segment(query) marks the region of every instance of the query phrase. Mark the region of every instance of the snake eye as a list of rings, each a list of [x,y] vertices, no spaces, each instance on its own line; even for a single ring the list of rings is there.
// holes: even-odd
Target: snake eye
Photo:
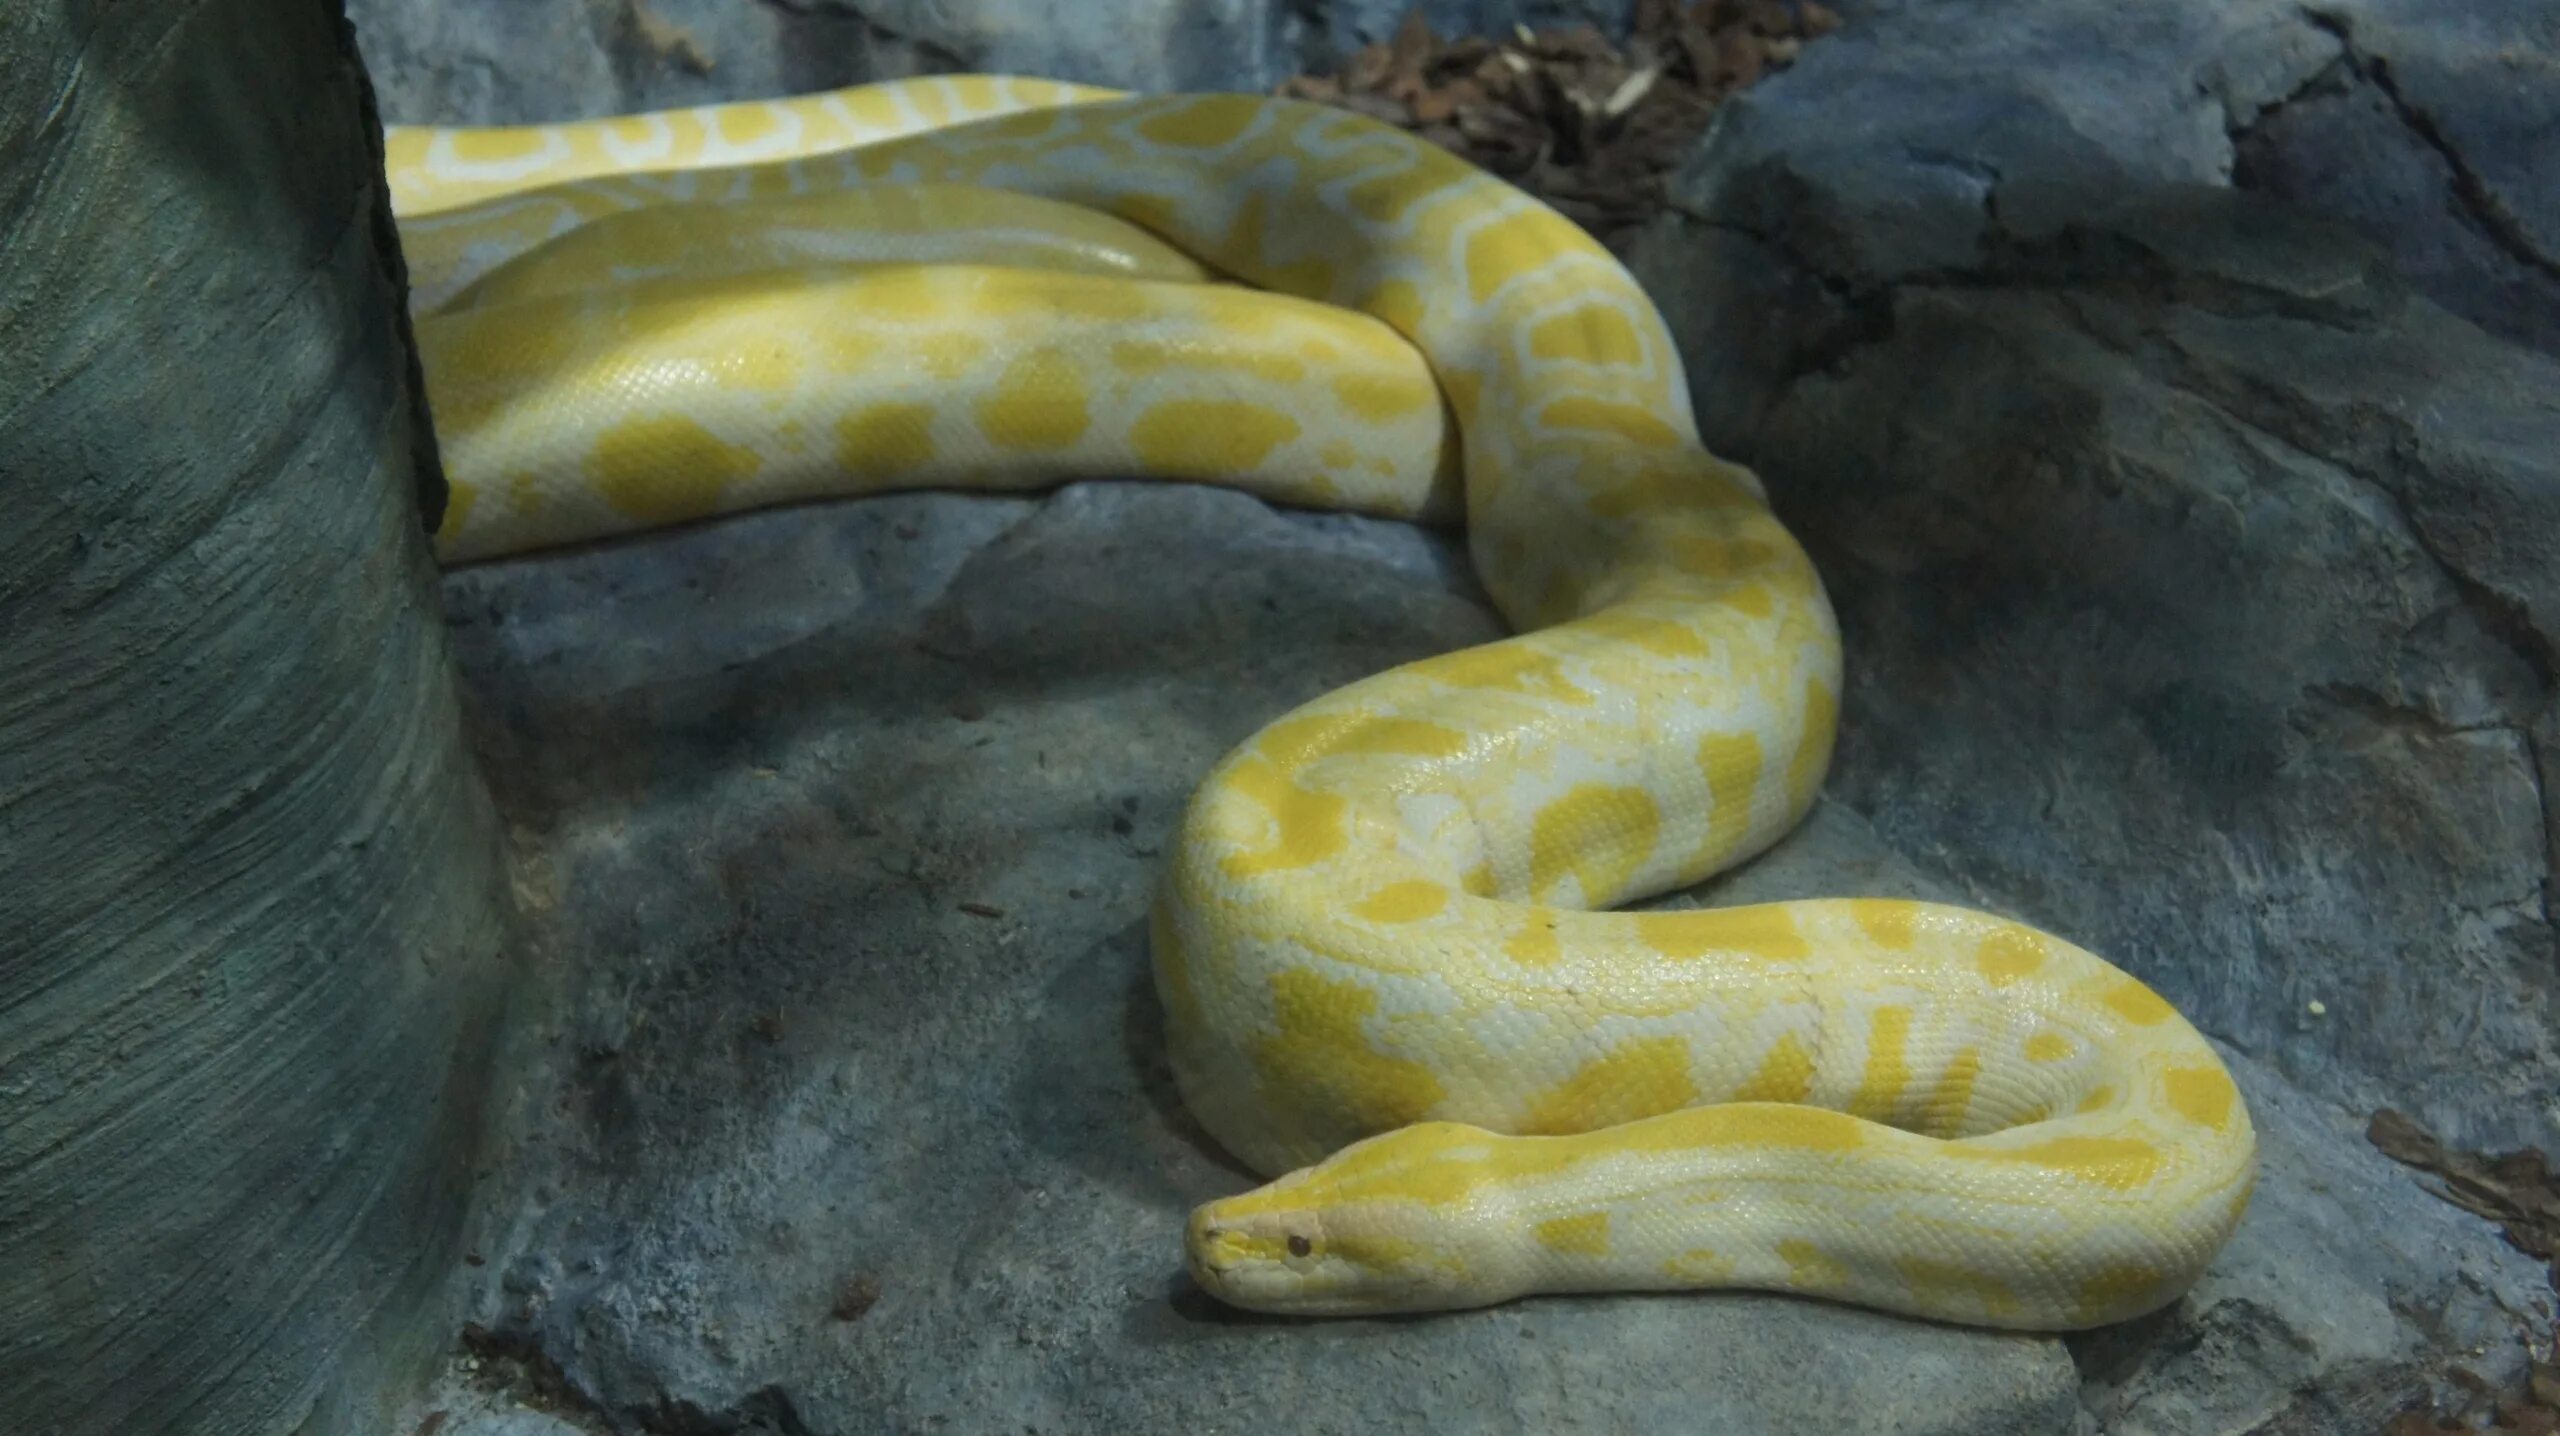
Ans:
[[[1287,1250],[1292,1257],[1305,1258],[1312,1254],[1312,1245],[1308,1238],[1303,1235],[1293,1233],[1287,1239]]]

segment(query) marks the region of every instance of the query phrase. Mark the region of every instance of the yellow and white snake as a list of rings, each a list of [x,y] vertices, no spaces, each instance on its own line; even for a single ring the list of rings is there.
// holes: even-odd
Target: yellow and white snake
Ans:
[[[1179,1090],[1208,1133],[1271,1182],[1192,1213],[1185,1252],[1196,1281],[1229,1304],[1288,1313],[1363,1313],[1472,1307],[1542,1292],[1741,1287],[1801,1292],[1924,1317],[2021,1329],[2086,1328],[2157,1309],[2193,1283],[2244,1211],[2256,1174],[2252,1122],[2217,1053],[2149,986],[2060,938],[1989,914],[1920,902],[1843,899],[1638,914],[1602,909],[1694,883],[1768,847],[1809,809],[1830,757],[1841,672],[1836,623],[1816,573],[1747,472],[1703,449],[1672,340],[1645,292],[1606,251],[1546,206],[1412,135],[1340,110],[1242,95],[1139,97],[1021,78],[905,80],[795,99],[528,128],[389,130],[387,155],[435,425],[453,486],[438,553],[467,562],[789,501],[924,486],[1026,489],[1088,476],[1234,484],[1277,501],[1464,522],[1473,566],[1518,637],[1397,668],[1320,698],[1268,725],[1210,773],[1184,815],[1152,917],[1152,959]]]

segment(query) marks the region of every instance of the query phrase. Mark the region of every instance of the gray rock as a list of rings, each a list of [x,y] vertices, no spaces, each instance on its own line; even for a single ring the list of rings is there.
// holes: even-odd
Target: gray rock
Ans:
[[[347,0],[388,120],[405,123],[520,123],[814,90],[907,74],[970,71],[1023,73],[1142,90],[1257,90],[1394,33],[1413,0],[766,0],[436,0]],[[1634,0],[1424,0],[1423,13],[1441,34],[1505,33],[1515,24],[1591,23],[1621,33]]]
[[[1821,565],[1847,626],[1852,676],[1832,789],[1931,871],[2088,942],[2151,979],[2207,1027],[2336,1101],[2407,1106],[2463,1144],[2550,1145],[2560,1130],[2560,996],[2551,913],[2556,863],[2544,792],[2560,599],[2560,366],[2448,315],[2349,230],[2228,188],[2220,115],[2252,113],[2338,60],[2337,32],[2296,15],[2205,5],[2144,12],[2156,52],[2091,19],[2109,44],[2033,50],[2052,64],[1991,64],[2012,6],[1982,3],[1877,12],[1731,104],[1676,186],[1683,214],[1644,239],[1637,263],[1681,328],[1711,443],[1754,461]],[[1968,34],[1963,86],[1916,77]],[[2084,80],[2110,91],[2107,124],[2071,108]]]
[[[1179,1225],[1193,1202],[1249,1184],[1189,1127],[1162,1069],[1142,921],[1165,835],[1200,772],[1279,708],[1384,664],[1497,634],[1447,541],[1388,524],[1296,516],[1213,490],[1086,485],[1047,502],[929,497],[763,516],[653,545],[454,574],[447,590],[488,750],[518,821],[547,830],[549,962],[574,973],[542,1091],[560,1095],[521,1138],[534,1196],[483,1278],[491,1318],[533,1337],[605,1411],[734,1413],[760,1400],[818,1432],[994,1425],[1153,1431],[1226,1421],[1310,1430],[1668,1428],[1703,1419],[1727,1429],[2046,1431],[2068,1418],[2078,1383],[2059,1343],[1901,1322],[1789,1300],[1549,1302],[1445,1322],[1274,1323],[1226,1314],[1179,1274]],[[849,1322],[828,1312],[851,1281],[875,1286],[877,1303]]]
[[[2235,131],[2235,182],[2347,221],[2385,247],[2423,293],[2485,329],[2549,352],[2560,352],[2560,57],[2560,10],[2534,0],[2442,6],[2411,0],[2372,0],[2362,4],[2312,6],[2309,13],[2339,44],[2334,62]]]
[[[1174,1431],[1214,1425],[1302,1430],[2021,1432],[2318,1429],[2321,1416],[2371,1417],[2419,1394],[2452,1353],[2495,1380],[2518,1369],[2522,1316],[2548,1304],[2532,1264],[2362,1147],[2351,1118],[2232,1053],[2267,1142],[2259,1199],[2223,1261],[2187,1302],[2138,1329],[2075,1342],[1963,1330],[1775,1297],[1544,1301],[1435,1320],[1286,1324],[1222,1312],[1179,1275],[1179,1222],[1193,1202],[1249,1184],[1188,1123],[1163,1071],[1141,925],[1163,842],[1192,783],[1227,747],[1287,705],[1382,665],[1499,633],[1448,537],[1362,520],[1279,513],[1241,496],[1185,487],[1085,484],[1045,500],[919,496],[760,515],[650,542],[455,572],[445,588],[480,742],[521,838],[548,989],[493,1207],[482,1215],[479,1317],[556,1366],[598,1427],[841,1432],[926,1428]],[[1827,802],[1799,835],[1693,898],[1718,903],[1839,892],[1946,897],[1848,807]]]

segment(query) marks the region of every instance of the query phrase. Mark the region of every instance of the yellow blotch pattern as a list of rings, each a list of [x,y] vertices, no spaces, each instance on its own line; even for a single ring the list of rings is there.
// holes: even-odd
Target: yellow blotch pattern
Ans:
[[[1174,148],[1199,149],[1223,148],[1245,135],[1262,111],[1244,97],[1213,96],[1150,117],[1138,126],[1138,133],[1152,142]]]
[[[1871,899],[1853,901],[1850,905],[1851,915],[1870,941],[1883,948],[1894,951],[1908,951],[1915,941],[1918,906],[1909,902]]]
[[[1700,1095],[1692,1079],[1689,1043],[1676,1036],[1631,1041],[1592,1061],[1537,1101],[1519,1127],[1524,1134],[1566,1134],[1621,1124],[1677,1110],[1695,1103]]]
[[[1584,632],[1604,636],[1665,658],[1707,658],[1714,650],[1694,626],[1680,621],[1629,613],[1602,613],[1583,619],[1579,625]]]
[[[2008,925],[1996,929],[1981,940],[1976,953],[1976,967],[1994,987],[2004,986],[2033,974],[2045,966],[2049,956],[2048,946],[2040,935],[2018,926]]]
[[[2135,979],[2128,978],[2112,986],[2101,999],[2108,1008],[2133,1025],[2146,1027],[2160,1025],[2175,1016],[2174,1009],[2152,989]]]
[[[2041,1062],[2059,1061],[2071,1055],[2074,1049],[2072,1042],[2059,1033],[2048,1030],[2034,1033],[2027,1038],[2023,1047],[2024,1056],[2030,1061]]]
[[[1526,644],[1505,642],[1484,645],[1408,664],[1400,672],[1455,688],[1505,690],[1586,706],[1595,701],[1592,693],[1566,676],[1555,659]]]
[[[1354,983],[1332,981],[1307,971],[1288,971],[1270,978],[1278,1035],[1258,1041],[1254,1060],[1265,1081],[1291,1096],[1291,1104],[1336,1113],[1350,1123],[1377,1130],[1418,1122],[1445,1096],[1441,1083],[1424,1064],[1384,1054],[1372,1047],[1361,1025],[1379,1008],[1378,994]]]
[[[2163,1075],[2162,1081],[2170,1105],[2189,1120],[2217,1131],[2227,1131],[2238,1099],[2236,1088],[2224,1071],[2214,1067],[2195,1066],[2172,1068]]]
[[[1969,1046],[1956,1051],[1920,1116],[1920,1130],[1928,1135],[1945,1136],[1961,1130],[1982,1066],[1979,1048]]]
[[[1660,810],[1651,794],[1640,787],[1585,784],[1543,807],[1534,821],[1531,842],[1531,892],[1551,896],[1566,874],[1577,878],[1584,901],[1595,905],[1612,900],[1653,853],[1660,827]]]
[[[1711,796],[1706,851],[1721,856],[1736,851],[1751,827],[1753,797],[1758,788],[1764,759],[1761,741],[1755,733],[1741,732],[1726,734],[1708,734],[1700,740],[1697,760]]]
[[[2017,1296],[2006,1284],[1988,1274],[1948,1262],[1917,1256],[1906,1256],[1895,1261],[1894,1266],[1914,1295],[1949,1308],[1978,1307],[1983,1313],[1996,1319],[2017,1309]]]
[[[1789,768],[1788,790],[1799,803],[1809,802],[1817,790],[1831,751],[1838,715],[1837,697],[1829,685],[1819,679],[1807,679],[1805,693],[1805,713],[1796,751]]]
[[[1256,736],[1257,751],[1282,769],[1294,773],[1322,757],[1352,755],[1439,758],[1451,757],[1463,751],[1467,737],[1458,730],[1423,720],[1349,712],[1333,712],[1276,720]]]
[[[1555,262],[1567,250],[1587,247],[1559,245],[1557,232],[1570,226],[1549,212],[1525,209],[1475,228],[1465,243],[1465,268],[1473,301],[1483,305],[1511,281]]]
[[[541,129],[528,126],[475,128],[458,131],[452,138],[453,152],[457,158],[472,164],[511,163],[529,159],[548,148],[549,138]]]
[[[1506,939],[1504,949],[1506,955],[1523,966],[1538,968],[1552,967],[1562,960],[1561,943],[1554,920],[1544,916],[1532,916],[1524,927]]]
[[[1796,1290],[1819,1292],[1845,1287],[1851,1278],[1846,1266],[1824,1253],[1811,1242],[1799,1239],[1786,1239],[1775,1243],[1775,1251],[1789,1268],[1788,1284]]]
[[[1712,1147],[1765,1146],[1815,1151],[1851,1151],[1863,1145],[1866,1139],[1860,1122],[1851,1116],[1820,1107],[1764,1103],[1737,1103],[1693,1108],[1658,1120],[1668,1144],[1682,1143]]]
[[[1110,350],[1113,367],[1133,373],[1151,373],[1173,370],[1196,372],[1206,370],[1229,371],[1279,383],[1297,383],[1305,378],[1305,362],[1293,356],[1248,348],[1217,349],[1186,342],[1170,342],[1154,339],[1135,339],[1114,342]]]
[[[1686,1282],[1709,1281],[1729,1276],[1735,1267],[1734,1261],[1712,1249],[1702,1247],[1689,1249],[1669,1259],[1664,1265],[1664,1275],[1676,1281]]]
[[[1008,450],[1054,451],[1080,440],[1091,424],[1086,385],[1078,365],[1066,354],[1041,348],[1016,357],[999,379],[994,394],[979,403],[976,415],[988,441]]]
[[[1226,772],[1225,787],[1247,798],[1264,810],[1276,830],[1273,840],[1256,850],[1232,853],[1221,864],[1230,875],[1238,877],[1310,867],[1340,852],[1347,842],[1345,799],[1338,795],[1307,790],[1291,782],[1268,762],[1240,761]]]
[[[1352,907],[1354,915],[1372,921],[1386,923],[1407,923],[1437,915],[1447,907],[1451,894],[1446,887],[1429,881],[1413,880],[1390,884],[1372,893]]]
[[[1531,357],[1542,360],[1569,360],[1602,365],[1638,367],[1646,361],[1645,345],[1634,324],[1614,308],[1589,304],[1542,320],[1530,328],[1529,341]]]
[[[721,138],[729,143],[744,146],[770,137],[781,129],[780,120],[769,110],[763,106],[743,105],[715,113],[713,124]]]
[[[1427,311],[1415,285],[1403,280],[1388,280],[1377,286],[1361,302],[1358,307],[1410,338],[1419,328]]]
[[[931,462],[937,453],[932,430],[934,407],[928,404],[892,402],[868,406],[841,417],[836,425],[838,464],[845,472],[871,479],[889,479],[913,472]]]
[[[1779,905],[1765,904],[1752,907],[1643,914],[1636,918],[1639,939],[1670,960],[1689,961],[1713,953],[1737,953],[1772,962],[1802,960],[1813,951],[1792,915]]]
[[[1795,1032],[1781,1034],[1753,1074],[1732,1095],[1731,1100],[1800,1103],[1809,1098],[1815,1073],[1814,1062]]]
[[[1610,1217],[1606,1211],[1543,1220],[1533,1227],[1534,1238],[1547,1250],[1561,1254],[1601,1257],[1608,1255],[1610,1248]]]
[[[1438,390],[1429,384],[1380,376],[1355,374],[1338,377],[1331,384],[1332,391],[1344,410],[1357,418],[1372,423],[1383,423],[1420,412],[1438,401]]]
[[[2082,1180],[2118,1191],[2132,1191],[2149,1183],[2158,1171],[2161,1155],[2151,1144],[2131,1138],[2064,1136],[2027,1146],[1987,1148],[1952,1147],[1948,1149],[1975,1159],[2029,1164],[2067,1173]]]
[[[1540,411],[1540,420],[1545,426],[1568,430],[1594,430],[1606,432],[1643,447],[1674,448],[1684,443],[1681,433],[1644,406],[1577,395],[1554,400]]]
[[[1130,444],[1149,472],[1168,475],[1224,476],[1252,470],[1262,465],[1276,448],[1297,438],[1303,430],[1296,418],[1261,404],[1230,400],[1168,400],[1152,406],[1138,416],[1130,431]]]
[[[1878,1122],[1890,1119],[1911,1079],[1907,1048],[1913,1013],[1908,1006],[1886,1005],[1876,1008],[1870,1019],[1867,1059],[1860,1086],[1848,1103],[1849,1112]]]
[[[593,488],[619,513],[645,523],[676,523],[700,518],[718,511],[720,495],[727,486],[756,474],[762,463],[751,449],[723,440],[692,419],[672,415],[630,418],[600,433],[586,464]]]

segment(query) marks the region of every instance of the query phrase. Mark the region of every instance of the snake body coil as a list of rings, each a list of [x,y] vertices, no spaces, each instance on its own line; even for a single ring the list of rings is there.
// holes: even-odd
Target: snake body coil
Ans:
[[[1238,95],[1137,98],[1037,81],[973,77],[902,82],[795,100],[515,130],[392,130],[388,154],[437,430],[454,483],[438,551],[458,563],[797,499],[920,486],[1035,488],[1075,477],[1159,477],[1236,484],[1279,501],[1465,522],[1472,563],[1518,637],[1397,668],[1313,701],[1267,726],[1210,773],[1184,817],[1154,912],[1151,951],[1186,1105],[1232,1153],[1275,1180],[1194,1212],[1185,1251],[1198,1282],[1235,1305],[1308,1314],[1459,1308],[1540,1292],[1712,1287],[1784,1289],[1957,1322],[2042,1330],[2105,1324],[2162,1306],[2193,1282],[2245,1209],[2256,1160],[2249,1114],[2214,1050],[2151,988],[2061,938],[1974,910],[1856,898],[1638,915],[1601,909],[1696,882],[1769,846],[1809,809],[1829,759],[1841,675],[1836,624],[1816,574],[1749,474],[1701,447],[1672,338],[1633,277],[1576,227],[1529,197],[1407,133],[1330,108]]]

